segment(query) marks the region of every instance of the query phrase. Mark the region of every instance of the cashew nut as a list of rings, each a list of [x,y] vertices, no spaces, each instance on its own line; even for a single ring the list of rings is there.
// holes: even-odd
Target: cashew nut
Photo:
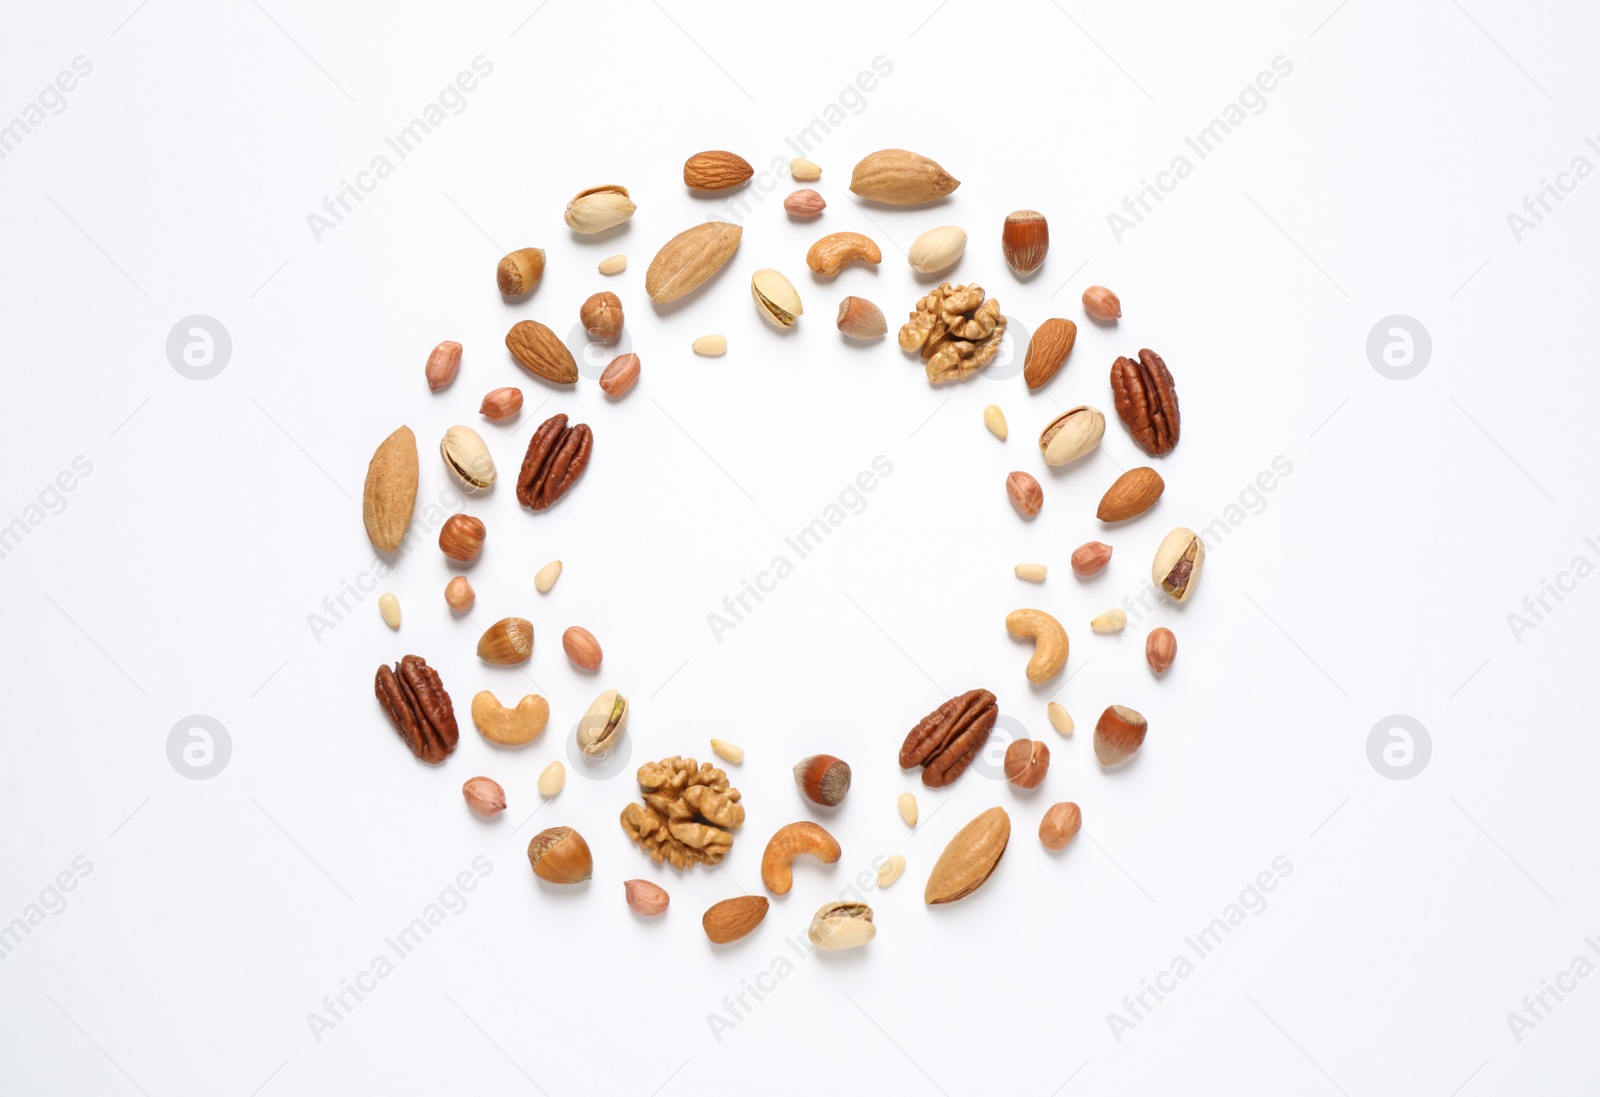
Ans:
[[[1006,629],[1015,637],[1035,640],[1035,650],[1026,667],[1026,675],[1030,682],[1041,683],[1048,681],[1062,670],[1068,658],[1069,643],[1066,631],[1053,616],[1039,609],[1019,609],[1009,614],[1006,620]]]
[[[549,717],[549,705],[545,698],[537,695],[526,695],[514,709],[502,706],[490,691],[481,691],[474,696],[471,706],[471,713],[474,724],[486,739],[502,745],[517,746],[526,744],[539,736],[545,728]]]
[[[809,250],[806,257],[807,266],[814,271],[825,276],[835,276],[846,265],[852,262],[879,264],[883,256],[877,244],[865,235],[853,232],[838,232],[826,236],[816,242]]]
[[[762,858],[761,874],[764,885],[775,895],[784,895],[790,891],[793,881],[791,863],[798,855],[809,854],[825,864],[837,863],[841,855],[839,843],[822,827],[814,822],[803,821],[786,825],[777,831],[767,845]]]

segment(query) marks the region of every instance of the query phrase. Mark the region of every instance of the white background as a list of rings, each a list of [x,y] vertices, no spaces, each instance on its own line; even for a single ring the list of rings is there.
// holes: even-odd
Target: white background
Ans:
[[[1518,641],[1506,617],[1581,556],[1600,564],[1588,412],[1600,395],[1589,352],[1600,181],[1586,179],[1519,243],[1505,218],[1598,134],[1594,14],[1572,3],[1015,4],[501,4],[336,9],[295,0],[125,3],[9,12],[0,42],[0,121],[20,113],[79,54],[94,71],[0,163],[6,392],[0,524],[12,522],[80,455],[93,469],[0,563],[7,671],[0,923],[20,917],[78,856],[93,868],[0,964],[0,1088],[9,1093],[752,1092],[1562,1094],[1591,1090],[1600,979],[1587,978],[1518,1042],[1506,1019],[1600,934],[1591,683],[1599,581],[1585,579]],[[467,507],[490,528],[470,620],[450,618],[432,532],[384,585],[405,605],[399,636],[366,600],[318,636],[308,617],[374,565],[358,506],[370,453],[401,422],[419,436],[424,501],[448,486],[434,447],[454,422],[482,427],[503,482]],[[542,809],[533,784],[593,695],[611,686],[632,697],[632,764],[735,740],[748,819],[723,870],[658,870],[616,826],[635,783],[574,773]],[[971,233],[957,276],[998,295],[1019,334],[1056,314],[1081,323],[1067,369],[1035,396],[1004,358],[987,377],[933,390],[892,334],[923,288],[902,258],[917,232],[949,222]],[[727,147],[763,169],[844,94],[845,115],[814,151],[829,209],[815,224],[788,221],[783,177],[743,213],[744,243],[720,277],[680,308],[654,309],[641,288],[648,259],[669,236],[726,208],[681,186],[689,153]],[[1143,457],[1116,420],[1084,467],[1046,471],[1031,441],[1058,406],[1109,405],[1108,363],[1148,345],[1167,358],[1182,398],[1183,430],[1156,510],[1108,534],[1092,516],[1103,488]],[[975,772],[934,793],[894,763],[904,731],[949,695],[981,685],[1054,755],[1046,787],[1028,796]],[[810,816],[788,769],[817,750],[849,759],[855,786],[827,823],[845,848],[836,868],[806,867],[754,937],[717,950],[697,924],[707,904],[759,885],[759,853],[776,826]],[[559,392],[519,372],[501,338],[522,317],[569,332],[586,295],[617,291],[644,380],[614,405],[588,379]],[[722,1000],[762,981],[821,904],[892,851],[911,862],[898,886],[869,896],[881,932],[862,953],[806,958],[736,1019]],[[1224,518],[1245,492],[1245,517],[1212,554],[1192,604],[1147,615],[1122,640],[1090,634],[1087,620],[1140,588],[1165,530]],[[437,770],[413,761],[373,701],[373,669],[412,651],[438,666],[463,724],[459,750]],[[853,516],[720,643],[706,621],[880,454],[894,466]],[[1117,240],[1106,219],[1281,54],[1294,71],[1143,223]],[[594,426],[595,460],[573,493],[544,515],[518,508],[511,484],[532,426],[558,409]],[[480,54],[494,70],[342,223],[316,240],[307,219]],[[493,868],[453,915],[319,1043],[307,1021],[480,855]],[[1120,1040],[1108,1019],[1280,855],[1293,867],[1267,902]],[[960,824],[995,803],[1012,813],[1013,842],[991,883],[955,908],[923,906],[925,873]],[[963,186],[929,210],[858,209],[846,189],[856,159],[893,145],[933,155]],[[1075,737],[1060,737],[1003,617],[1032,603],[1067,622]],[[492,750],[466,717],[471,696],[548,695],[551,728],[523,751]],[[527,871],[527,839],[557,823],[579,827],[595,850],[593,883],[559,895]],[[187,381],[167,361],[168,331],[194,313],[226,325],[233,356],[214,380]],[[1395,313],[1427,327],[1433,357],[1414,380],[1388,381],[1367,360],[1368,332]],[[607,240],[577,239],[560,222],[572,193],[613,180],[632,189],[639,213]],[[233,752],[221,774],[196,782],[168,762],[168,731],[192,713],[222,722]],[[1393,713],[1421,721],[1433,752],[1419,776],[1393,781],[1368,761],[1368,734]],[[999,259],[999,224],[1017,206],[1048,214],[1053,248],[1039,276],[1020,284]],[[1110,702],[1141,708],[1152,726],[1143,754],[1119,774],[1094,764],[1091,726]],[[879,240],[884,264],[817,281],[802,256],[821,233],[849,229]],[[538,646],[525,674],[477,662],[477,631],[507,613],[534,620]],[[787,337],[759,323],[746,284],[763,265],[789,273],[808,309]],[[491,282],[501,252],[530,244],[549,251],[539,294],[505,303]],[[843,347],[831,319],[848,292],[879,302],[892,335],[870,348]],[[1039,847],[1037,818],[1061,798],[1083,805],[1085,832],[1059,857]],[[504,783],[511,809],[488,824],[468,815],[458,789],[478,772]],[[607,652],[600,675],[575,673],[558,646],[569,624],[591,628]],[[674,899],[657,925],[629,914],[620,881],[659,879]],[[430,395],[421,366],[441,338],[466,344],[456,384]],[[1116,288],[1127,315],[1113,330],[1086,323],[1077,298],[1093,282]],[[1178,633],[1178,663],[1158,682],[1142,664],[1144,634],[1159,621]],[[1109,571],[1085,584],[1066,568],[1071,548],[1096,537],[1117,546]],[[1044,482],[1043,514],[1024,524],[1002,490],[1017,467]],[[481,421],[481,394],[520,384],[530,403],[511,426]],[[893,70],[863,97],[845,90],[880,56]],[[915,788],[926,824],[913,835],[893,805]],[[1293,466],[1268,494],[1246,492],[1279,455]],[[1013,424],[1003,445],[980,425],[991,401]],[[727,333],[726,358],[694,358],[688,343]],[[531,574],[558,556],[567,570],[546,597]],[[1042,588],[1011,576],[1019,560],[1050,565]],[[620,250],[630,269],[605,280],[594,264]]]

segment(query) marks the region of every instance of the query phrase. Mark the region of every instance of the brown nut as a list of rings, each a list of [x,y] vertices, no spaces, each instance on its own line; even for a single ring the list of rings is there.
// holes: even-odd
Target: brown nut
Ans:
[[[1119,319],[1122,314],[1120,300],[1114,292],[1105,287],[1096,285],[1085,290],[1082,296],[1082,302],[1086,312],[1094,321],[1106,323]]]
[[[1164,480],[1157,471],[1149,467],[1138,467],[1124,472],[1107,490],[1100,502],[1097,511],[1098,520],[1109,523],[1125,521],[1144,513],[1158,501],[1164,490]]]
[[[530,247],[513,251],[502,258],[497,269],[497,285],[502,294],[515,297],[528,295],[537,287],[545,268],[545,253],[543,249]]]
[[[564,631],[562,639],[564,649],[570,661],[580,669],[592,672],[598,669],[602,661],[602,652],[599,642],[587,629],[574,626]]]
[[[554,384],[571,385],[578,381],[578,369],[572,354],[553,330],[538,321],[524,320],[512,326],[505,338],[505,346],[522,367],[535,376]]]
[[[448,606],[455,612],[465,612],[471,608],[475,601],[475,592],[465,576],[457,575],[448,582],[444,594]]]
[[[1163,627],[1152,630],[1147,638],[1145,652],[1147,662],[1153,672],[1159,675],[1165,673],[1174,662],[1176,653],[1176,640],[1172,630]]]
[[[475,517],[464,514],[454,514],[446,521],[441,529],[438,542],[441,552],[451,559],[462,562],[474,561],[481,554],[486,538],[486,529],[483,522]]]
[[[1002,248],[1006,262],[1019,278],[1026,278],[1041,266],[1048,252],[1049,240],[1047,221],[1043,215],[1033,210],[1017,210],[1007,216],[1003,225]]]
[[[452,702],[436,671],[419,656],[406,655],[391,668],[386,665],[379,666],[375,678],[375,695],[394,729],[418,759],[433,765],[443,762],[457,747],[459,733]]]
[[[1149,455],[1158,456],[1171,452],[1179,440],[1181,418],[1173,379],[1161,356],[1148,349],[1140,349],[1137,360],[1120,357],[1114,362],[1110,377],[1116,411],[1131,436]]]
[[[1105,767],[1117,766],[1131,759],[1141,748],[1147,732],[1147,722],[1144,716],[1135,710],[1121,705],[1113,705],[1105,709],[1096,724],[1094,744],[1095,753],[1101,765]]]
[[[1029,739],[1014,740],[1006,749],[1003,767],[1007,780],[1020,788],[1031,789],[1038,787],[1044,780],[1049,767],[1050,753],[1048,746],[1041,741]]]
[[[718,150],[696,153],[686,161],[683,170],[684,184],[692,189],[706,191],[724,190],[743,185],[753,176],[753,168],[746,160],[731,152]]]
[[[702,917],[702,926],[709,940],[717,944],[726,944],[739,940],[753,931],[765,917],[769,908],[769,900],[763,896],[740,896],[713,904]]]
[[[640,879],[632,879],[624,882],[626,900],[629,907],[636,913],[642,916],[651,917],[663,914],[669,905],[670,897],[666,890],[652,882]]]
[[[835,325],[841,333],[853,339],[868,340],[882,337],[887,331],[886,319],[880,309],[873,302],[860,297],[850,296],[841,300]]]
[[[922,783],[929,788],[945,787],[953,783],[968,767],[987,741],[999,717],[996,699],[989,690],[975,689],[953,697],[920,721],[907,735],[900,749],[898,759],[901,769],[923,766]]]
[[[1010,832],[1010,819],[1004,808],[994,807],[977,816],[952,838],[930,872],[925,888],[925,904],[936,905],[956,901],[976,891],[992,874],[1007,848]]]
[[[792,861],[800,855],[810,855],[825,864],[834,864],[840,859],[841,849],[838,842],[822,827],[814,822],[804,821],[782,826],[768,842],[762,857],[761,874],[764,885],[775,895],[785,895],[793,888]]]
[[[602,291],[588,297],[580,308],[580,322],[592,341],[609,344],[620,338],[624,323],[623,307],[617,295],[608,291]]]
[[[1077,326],[1073,321],[1060,318],[1049,318],[1034,331],[1026,351],[1023,374],[1025,382],[1030,390],[1037,390],[1049,382],[1062,368],[1075,345]]]
[[[525,695],[514,709],[501,705],[491,691],[485,690],[474,695],[471,705],[471,714],[474,723],[484,738],[494,743],[507,746],[520,746],[532,741],[541,735],[547,725],[550,706],[544,697],[537,695]]]
[[[462,346],[459,342],[443,341],[438,344],[430,354],[425,367],[425,375],[430,391],[436,391],[450,384],[458,373],[462,354]]]
[[[492,817],[505,809],[506,803],[503,788],[495,781],[487,777],[479,776],[470,779],[464,783],[462,791],[468,807],[476,814],[483,817]]]
[[[502,387],[491,391],[485,395],[480,406],[480,414],[494,422],[500,422],[515,416],[520,410],[523,404],[523,395],[520,389],[513,387]]]
[[[576,485],[588,465],[593,447],[593,432],[587,424],[569,425],[566,413],[559,413],[545,421],[534,431],[518,475],[516,491],[519,503],[537,512],[548,509]]]
[[[506,617],[494,623],[481,636],[477,646],[477,654],[483,661],[499,665],[516,665],[527,661],[531,656],[534,639],[533,625],[528,620],[516,617]]]
[[[812,189],[802,189],[794,192],[784,200],[783,206],[791,216],[801,218],[813,218],[821,214],[826,207],[826,202],[818,192]]]
[[[853,262],[875,265],[881,262],[882,256],[879,246],[867,236],[854,232],[837,232],[825,236],[812,245],[806,256],[807,266],[816,273],[829,277],[837,275],[843,267]]]
[[[699,288],[727,263],[739,246],[743,230],[741,226],[723,222],[704,222],[676,235],[664,245],[652,260],[646,272],[645,285],[646,293],[658,304],[666,304],[679,299]]]
[[[542,831],[531,840],[528,847],[528,858],[536,876],[552,884],[577,884],[588,880],[592,877],[593,863],[590,848],[580,834],[571,827],[560,826]]]
[[[1097,574],[1107,566],[1113,554],[1113,546],[1097,541],[1090,541],[1073,550],[1070,560],[1072,569],[1076,575],[1086,578]]]
[[[915,153],[899,149],[885,149],[870,154],[857,163],[852,174],[850,190],[862,198],[889,205],[902,206],[925,204],[946,196],[958,188],[960,183],[933,160]]]
[[[815,803],[825,806],[835,806],[843,800],[850,786],[851,776],[850,766],[838,758],[830,755],[814,755],[804,759],[794,767],[795,779],[804,795]]]
[[[641,370],[640,361],[636,353],[628,353],[619,356],[609,363],[599,379],[599,386],[606,395],[613,399],[619,399],[628,393],[638,381]]]
[[[1013,471],[1007,478],[1006,489],[1012,504],[1023,517],[1032,518],[1040,512],[1043,500],[1042,489],[1034,476],[1022,471]]]
[[[1041,842],[1048,850],[1057,851],[1063,849],[1080,830],[1082,821],[1080,808],[1076,803],[1068,801],[1054,804],[1045,814],[1041,820],[1039,834]]]

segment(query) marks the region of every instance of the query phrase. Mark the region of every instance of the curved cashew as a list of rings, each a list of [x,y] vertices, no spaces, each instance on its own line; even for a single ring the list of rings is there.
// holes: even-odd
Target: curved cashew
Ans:
[[[1067,660],[1069,647],[1068,635],[1062,625],[1050,614],[1038,609],[1019,609],[1009,614],[1006,620],[1006,628],[1014,637],[1034,639],[1035,650],[1027,665],[1026,675],[1030,682],[1041,683],[1048,681],[1062,670]]]
[[[763,883],[775,896],[789,893],[793,883],[791,863],[794,858],[803,854],[810,854],[826,865],[836,863],[842,854],[839,844],[823,827],[813,822],[803,821],[786,825],[777,831],[767,845],[762,858],[761,872]]]
[[[539,736],[545,728],[549,717],[549,705],[544,697],[536,695],[525,695],[514,709],[502,706],[490,690],[476,693],[471,704],[471,713],[474,724],[485,738],[501,745],[518,746],[526,744]]]
[[[835,276],[847,263],[858,262],[877,264],[881,262],[882,256],[878,245],[867,236],[853,232],[838,232],[826,236],[816,242],[808,251],[806,261],[809,269],[826,276]]]

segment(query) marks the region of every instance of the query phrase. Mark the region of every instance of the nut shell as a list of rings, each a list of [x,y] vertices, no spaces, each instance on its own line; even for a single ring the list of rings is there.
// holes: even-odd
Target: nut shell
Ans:
[[[527,661],[531,656],[534,640],[534,630],[530,621],[517,617],[506,617],[494,623],[481,636],[477,646],[477,655],[485,661],[497,665],[516,665]]]
[[[792,283],[780,272],[768,267],[755,272],[751,281],[752,296],[762,317],[780,329],[786,330],[792,328],[803,312],[802,302]]]
[[[1094,408],[1081,405],[1066,410],[1049,422],[1039,436],[1038,444],[1045,461],[1049,466],[1061,466],[1072,462],[1092,452],[1101,442],[1105,429],[1105,414]]]
[[[659,305],[680,299],[701,286],[726,264],[737,250],[742,236],[742,227],[724,222],[706,222],[688,229],[669,240],[654,257],[646,272],[645,291]]]
[[[449,427],[440,444],[440,455],[447,469],[466,493],[470,494],[492,487],[497,477],[496,469],[491,455],[481,436],[474,429],[461,425]]]
[[[825,951],[840,951],[862,947],[876,936],[872,909],[864,903],[851,901],[835,901],[823,905],[814,916],[807,930],[808,939],[818,948]]]
[[[1096,724],[1094,742],[1095,753],[1101,766],[1109,768],[1123,764],[1132,758],[1142,747],[1148,728],[1146,718],[1136,710],[1120,705],[1112,705],[1105,709]]]
[[[1178,527],[1167,534],[1158,547],[1152,566],[1152,580],[1157,589],[1175,602],[1184,603],[1192,597],[1205,560],[1205,548],[1202,539],[1188,528]]]
[[[1048,223],[1045,217],[1036,210],[1016,210],[1006,217],[1002,233],[1002,251],[1007,264],[1019,278],[1026,278],[1035,272],[1045,260],[1049,245]]]
[[[629,708],[627,699],[618,690],[608,690],[599,695],[580,720],[575,733],[577,745],[585,758],[603,760],[620,741],[626,730]]]
[[[497,268],[496,278],[499,291],[506,296],[519,297],[532,293],[542,278],[545,268],[546,259],[544,249],[530,247],[513,251],[502,258]]]
[[[849,765],[837,757],[823,754],[806,757],[794,767],[794,777],[803,794],[813,802],[825,806],[835,806],[843,800],[850,786],[851,772]]]
[[[363,515],[366,532],[373,546],[383,553],[392,553],[399,547],[413,514],[419,478],[419,462],[415,436],[409,427],[401,426],[383,440],[371,459],[364,484]]]
[[[631,218],[637,207],[631,200],[627,189],[618,185],[602,185],[579,192],[567,205],[564,215],[565,222],[572,230],[581,234],[595,234],[616,226]]]
[[[590,848],[581,835],[571,827],[560,826],[543,830],[530,841],[527,852],[533,872],[541,879],[553,884],[568,885],[584,882],[592,878],[593,864]]]
[[[853,169],[850,190],[862,198],[889,205],[903,206],[926,204],[948,195],[960,186],[960,182],[943,169],[938,163],[924,156],[901,149],[885,149],[873,153],[862,159]]]
[[[1011,830],[1009,817],[1003,808],[994,807],[977,816],[953,837],[936,862],[926,883],[924,898],[929,906],[957,901],[977,890],[989,879],[1005,852]]]

